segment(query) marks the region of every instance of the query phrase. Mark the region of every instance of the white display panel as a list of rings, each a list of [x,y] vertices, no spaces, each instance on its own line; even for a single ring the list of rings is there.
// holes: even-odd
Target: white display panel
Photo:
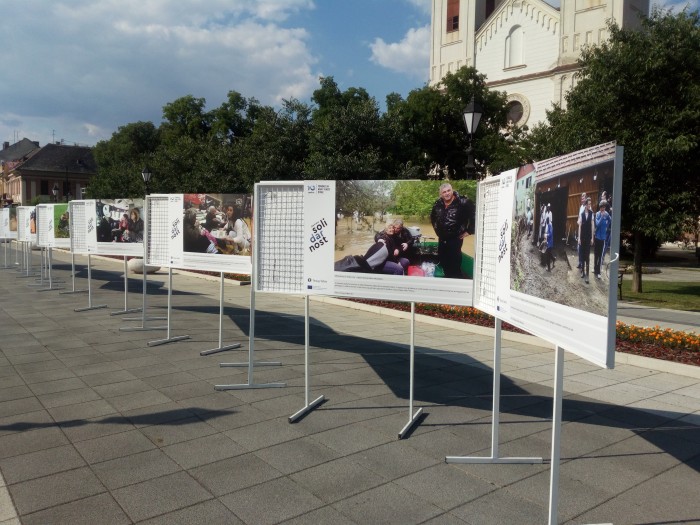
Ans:
[[[252,196],[244,194],[177,194],[173,195],[154,195],[148,197],[149,209],[147,258],[149,264],[185,269],[250,275],[252,271],[250,251],[252,240],[250,217],[252,213]]]
[[[438,239],[430,224],[430,212],[440,201],[439,183],[428,181],[306,181],[302,183],[262,183],[256,186],[256,227],[258,241],[256,254],[257,290],[312,294],[385,300],[416,301],[470,306],[472,302],[472,272],[473,258],[462,251],[462,241],[456,248],[457,270],[462,278],[440,278]],[[398,256],[399,251],[409,249],[397,240],[399,228],[393,233],[388,233],[398,219],[405,220],[405,233],[409,235],[410,255]],[[392,246],[392,255],[384,257],[377,265],[370,264],[378,242]],[[423,211],[414,215],[410,212],[422,198]],[[467,236],[463,247],[473,249],[473,236]],[[472,214],[469,220],[471,229],[475,219]],[[468,269],[466,274],[460,268],[463,263]],[[421,237],[421,227],[427,236]]]
[[[51,205],[47,204],[40,204],[35,207],[36,215],[36,230],[37,246],[44,248],[53,247],[53,217]]]
[[[59,203],[55,204],[51,204],[52,222],[52,227],[49,233],[50,242],[52,247],[69,249],[71,245],[70,240],[70,211],[69,203]]]
[[[10,224],[10,208],[0,208],[0,239],[4,240],[11,239],[16,237],[16,230],[15,233],[15,237],[11,237]]]
[[[89,252],[100,255],[125,256],[143,257],[143,237],[145,230],[145,223],[143,215],[143,199],[125,199],[109,199],[93,200],[95,207],[93,211],[86,210],[86,217],[89,223],[93,213],[95,218],[95,227],[89,233],[89,237],[87,241]]]
[[[95,200],[75,200],[70,202],[69,206],[70,224],[69,222],[70,234],[70,248],[72,253],[84,255],[90,253],[87,240],[91,237],[96,241],[94,234],[95,224]]]
[[[36,242],[36,227],[35,206],[19,206],[17,209],[17,239],[21,242]]]
[[[257,291],[289,293],[303,293],[305,289],[304,280],[304,192],[304,184],[300,182],[260,183],[255,185],[255,226],[256,238],[254,259],[255,263],[254,284]]]
[[[476,307],[565,349],[600,366],[612,368],[614,364],[617,274],[616,265],[608,266],[619,250],[619,210],[621,198],[622,149],[610,143],[538,163],[531,169],[523,168],[490,178],[480,184],[478,213],[480,226],[477,252]],[[591,230],[581,233],[578,224],[581,200],[591,200],[591,210],[586,212]],[[585,260],[583,270],[576,266]],[[586,248],[580,248],[579,237]],[[606,214],[612,205],[612,214]]]

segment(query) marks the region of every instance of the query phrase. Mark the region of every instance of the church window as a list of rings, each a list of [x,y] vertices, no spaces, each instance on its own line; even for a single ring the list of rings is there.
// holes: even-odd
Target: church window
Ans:
[[[509,124],[515,125],[523,118],[524,110],[523,106],[521,102],[516,100],[514,100],[509,103],[507,107],[508,111],[507,117]]]
[[[453,32],[459,30],[459,16],[460,0],[448,0],[447,9],[446,32]]]
[[[505,41],[505,67],[507,68],[517,66],[523,64],[524,31],[521,26],[515,26],[510,31]]]

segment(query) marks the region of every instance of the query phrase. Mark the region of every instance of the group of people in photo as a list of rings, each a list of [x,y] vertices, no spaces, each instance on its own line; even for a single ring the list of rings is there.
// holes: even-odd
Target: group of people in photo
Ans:
[[[251,241],[250,229],[245,219],[243,207],[230,202],[225,204],[220,208],[211,204],[202,209],[190,205],[184,210],[183,229],[183,247],[186,252],[208,253],[213,254],[220,253],[225,254],[250,255]]]
[[[601,270],[603,266],[605,255],[609,251],[612,222],[611,209],[609,205],[607,192],[603,191],[597,206],[597,211],[593,211],[592,198],[583,193],[581,197],[581,204],[577,221],[578,227],[578,253],[579,259],[577,267],[580,271],[580,275],[587,285],[589,282],[590,258],[591,248],[593,248],[594,258],[594,275],[596,279],[601,279]]]
[[[436,264],[421,261],[420,235],[410,231],[405,225],[403,219],[396,218],[387,220],[385,227],[374,235],[374,242],[363,256],[347,256],[335,264],[335,271],[352,271],[393,275],[411,275],[434,276]],[[438,238],[437,247],[437,262],[442,270],[442,275],[447,278],[468,278],[462,271],[462,248],[465,237],[474,233],[476,208],[470,199],[454,191],[451,184],[445,183],[440,186],[439,195],[432,208],[430,216],[430,222]]]
[[[134,207],[126,212],[121,213],[121,217],[117,220],[108,215],[103,214],[99,221],[97,229],[97,242],[125,242],[132,243],[143,242],[144,230],[144,222],[141,216],[139,209]]]

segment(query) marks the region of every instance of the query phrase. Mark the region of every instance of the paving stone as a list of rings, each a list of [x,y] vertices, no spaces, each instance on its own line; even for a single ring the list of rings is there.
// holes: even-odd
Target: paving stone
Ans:
[[[245,453],[245,449],[223,434],[213,434],[211,435],[172,445],[162,448],[163,452],[165,453],[185,469],[189,469],[202,465],[218,461]]]
[[[92,469],[105,486],[110,490],[138,483],[170,474],[180,471],[181,467],[160,450],[151,450],[145,452],[133,454],[93,465]]]
[[[222,497],[221,501],[246,523],[271,524],[278,523],[323,506],[323,502],[305,489],[286,478],[279,478]]]
[[[92,464],[153,449],[155,446],[138,430],[132,430],[124,432],[118,433],[81,442],[75,443],[76,448],[87,462]]]
[[[113,495],[116,500],[132,520],[139,521],[189,506],[208,499],[212,497],[205,489],[184,472],[179,472],[170,475],[121,488],[113,491]]]
[[[68,444],[68,440],[58,427],[54,427],[42,428],[21,432],[14,433],[0,437],[0,458],[12,457],[58,446]]]
[[[64,425],[69,422],[82,421],[98,417],[116,413],[115,408],[105,400],[99,399],[98,400],[58,407],[48,408],[48,410],[54,419],[60,424]]]
[[[202,484],[213,494],[219,496],[280,477],[282,474],[254,455],[247,454],[205,465],[190,470],[190,474]]]
[[[209,500],[183,509],[141,522],[140,525],[243,525],[244,522],[238,519],[234,513],[217,500]]]
[[[0,468],[7,484],[12,484],[64,471],[86,466],[85,462],[71,445],[65,445],[7,458],[0,460]]]
[[[20,516],[101,493],[105,491],[104,487],[88,468],[81,468],[27,481],[9,486],[15,505]]]
[[[44,410],[39,410],[32,412],[17,414],[8,417],[0,418],[0,437],[7,435],[34,429],[51,427],[56,425],[48,412]]]

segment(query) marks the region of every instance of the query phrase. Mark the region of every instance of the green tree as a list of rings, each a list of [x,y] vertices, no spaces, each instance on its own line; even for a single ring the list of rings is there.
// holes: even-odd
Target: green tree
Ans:
[[[428,86],[411,91],[405,101],[393,93],[387,100],[387,114],[404,133],[399,134],[401,150],[405,152],[403,160],[420,166],[425,175],[434,163],[448,169],[451,179],[463,179],[473,175],[467,171],[467,151],[469,139],[463,120],[463,111],[473,96],[482,107],[483,115],[473,139],[473,145],[477,179],[489,173],[496,173],[516,167],[525,160],[522,151],[517,147],[523,131],[509,128],[507,121],[507,106],[505,93],[489,90],[486,86],[486,77],[472,67],[464,67],[454,73],[448,73],[436,87]]]
[[[614,24],[609,24],[610,38],[608,42],[584,50],[580,61],[582,68],[576,87],[566,95],[567,109],[556,108],[548,114],[548,123],[533,130],[531,138],[535,158],[547,158],[604,142],[615,141],[624,147],[624,168],[621,218],[623,230],[633,232],[635,241],[633,291],[642,292],[642,249],[644,236],[660,241],[676,237],[688,215],[697,217],[700,179],[697,174],[700,167],[700,18],[698,11],[685,10],[676,14],[669,10],[655,8],[638,31],[622,30]]]

